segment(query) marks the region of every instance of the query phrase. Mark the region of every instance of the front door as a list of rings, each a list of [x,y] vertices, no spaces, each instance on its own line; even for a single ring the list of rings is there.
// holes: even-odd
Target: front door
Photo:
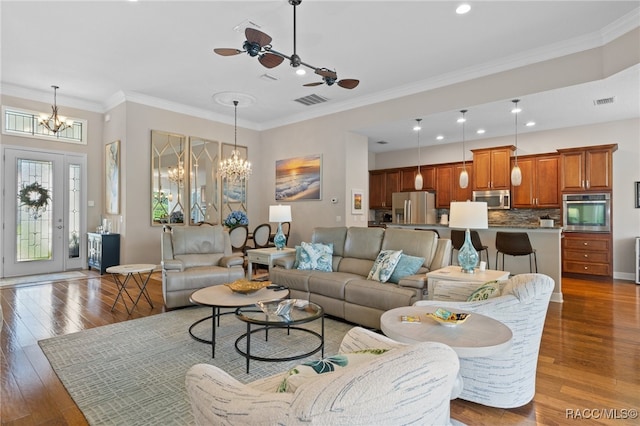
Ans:
[[[3,245],[4,258],[2,276],[6,277],[59,272],[71,269],[83,268],[86,243],[83,238],[85,227],[86,217],[82,201],[85,197],[83,189],[86,161],[85,157],[71,154],[5,148],[4,162]]]

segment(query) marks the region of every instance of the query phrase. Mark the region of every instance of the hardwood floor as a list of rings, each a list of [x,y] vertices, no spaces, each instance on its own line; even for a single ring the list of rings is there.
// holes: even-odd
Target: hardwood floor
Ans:
[[[452,400],[451,417],[470,425],[560,425],[574,422],[570,414],[582,425],[635,425],[640,421],[630,416],[640,405],[640,285],[622,281],[598,282],[566,278],[563,282],[564,304],[550,303],[541,344],[537,376],[537,390],[534,401],[521,408],[508,410],[492,408],[460,400]],[[152,279],[148,286],[154,305],[152,310],[143,299],[130,317],[118,302],[114,311],[110,311],[117,290],[110,277],[88,272],[89,278],[34,285],[27,285],[0,289],[0,301],[2,305],[4,322],[1,334],[1,372],[0,417],[2,425],[87,425],[83,416],[53,371],[37,343],[41,339],[164,312],[160,280]]]

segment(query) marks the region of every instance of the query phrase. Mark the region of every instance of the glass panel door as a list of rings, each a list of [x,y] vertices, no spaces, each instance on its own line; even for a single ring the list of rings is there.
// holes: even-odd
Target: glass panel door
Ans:
[[[66,163],[64,154],[17,150],[6,148],[5,153],[4,180],[5,184],[4,223],[4,239],[3,243],[4,265],[2,273],[3,277],[59,272],[70,268],[79,269],[84,263],[83,247],[81,235],[84,228],[84,215],[81,211],[83,194],[80,190],[84,168],[84,159],[80,157]]]

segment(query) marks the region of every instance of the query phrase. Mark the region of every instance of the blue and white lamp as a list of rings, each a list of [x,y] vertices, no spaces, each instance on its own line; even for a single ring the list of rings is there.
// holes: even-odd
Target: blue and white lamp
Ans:
[[[488,211],[486,202],[475,202],[468,201],[464,202],[451,202],[449,216],[449,228],[465,229],[465,240],[463,245],[458,252],[458,263],[461,267],[463,273],[474,273],[474,269],[478,263],[479,255],[472,243],[470,235],[470,229],[488,229]]]
[[[273,205],[269,207],[269,221],[278,223],[277,231],[274,237],[274,243],[277,249],[280,250],[284,248],[286,244],[286,238],[282,230],[282,222],[291,222],[291,206],[287,205]]]

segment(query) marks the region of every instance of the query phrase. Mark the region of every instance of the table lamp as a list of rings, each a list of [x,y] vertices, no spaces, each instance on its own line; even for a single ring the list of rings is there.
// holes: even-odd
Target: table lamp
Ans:
[[[282,222],[291,222],[291,206],[287,205],[270,205],[269,208],[269,221],[278,223],[277,231],[274,237],[274,243],[277,249],[280,250],[284,248],[286,244],[286,238],[282,230]]]
[[[449,216],[449,228],[465,229],[465,239],[463,244],[458,253],[458,262],[464,273],[474,273],[474,269],[478,262],[479,256],[471,241],[470,228],[477,229],[488,229],[488,211],[486,202],[475,202],[467,201],[465,202],[451,202]]]

